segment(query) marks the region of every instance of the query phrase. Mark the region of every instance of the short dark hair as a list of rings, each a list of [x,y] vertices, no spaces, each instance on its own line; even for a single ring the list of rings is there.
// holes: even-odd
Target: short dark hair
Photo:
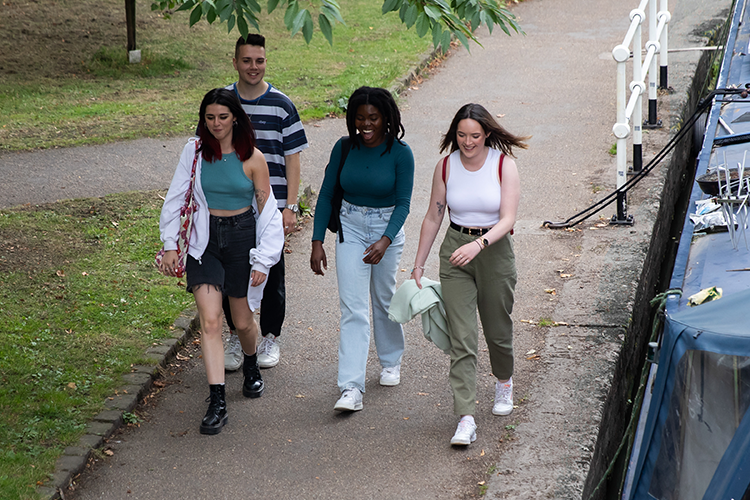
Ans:
[[[237,58],[239,53],[239,48],[244,45],[250,45],[257,46],[261,47],[265,49],[265,37],[259,34],[249,33],[246,38],[241,36],[237,40],[235,48],[235,58]]]
[[[512,148],[515,147],[523,149],[529,148],[525,141],[529,140],[532,136],[517,136],[512,134],[499,124],[485,108],[478,104],[470,103],[461,107],[454,117],[449,128],[448,132],[444,135],[440,144],[440,152],[448,150],[452,153],[458,149],[457,133],[457,129],[459,122],[465,119],[472,119],[478,122],[481,126],[483,130],[488,136],[485,141],[485,146],[493,147],[500,150],[507,155],[513,157]]]
[[[388,90],[381,88],[375,88],[363,86],[354,91],[349,100],[347,106],[346,123],[352,146],[359,148],[360,142],[358,138],[355,123],[355,117],[360,106],[370,104],[376,107],[383,117],[386,127],[386,150],[383,154],[390,152],[394,139],[403,144],[400,139],[404,136],[405,131],[402,123],[399,109],[392,95]]]
[[[204,97],[201,103],[199,115],[199,123],[197,129],[197,134],[201,141],[200,150],[205,160],[211,162],[222,158],[221,149],[218,141],[208,129],[205,122],[205,117],[207,106],[213,104],[226,106],[234,116],[235,122],[232,140],[237,155],[242,162],[251,157],[256,146],[254,129],[237,96],[234,91],[223,88],[217,88],[208,92]]]

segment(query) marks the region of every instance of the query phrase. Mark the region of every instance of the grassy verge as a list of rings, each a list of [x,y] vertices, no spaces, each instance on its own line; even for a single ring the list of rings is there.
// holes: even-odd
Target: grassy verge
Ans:
[[[63,448],[75,442],[93,415],[101,411],[105,399],[121,384],[119,376],[130,371],[131,364],[150,364],[143,352],[154,342],[167,336],[174,320],[192,301],[179,280],[162,277],[154,270],[153,257],[160,244],[154,222],[158,217],[162,201],[156,192],[145,192],[63,202],[44,206],[0,211],[0,279],[4,284],[0,293],[0,413],[4,416],[0,430],[0,489],[3,498],[33,498],[36,486],[45,482]]]
[[[61,0],[55,7],[46,2],[4,3],[0,11],[6,17],[3,28],[7,35],[0,43],[0,150],[21,150],[90,144],[157,135],[185,135],[194,130],[199,102],[207,90],[236,81],[231,59],[238,33],[226,34],[226,25],[209,25],[204,21],[189,29],[186,13],[174,13],[170,20],[150,10],[150,0],[139,0],[137,7],[138,28],[137,43],[143,56],[141,64],[127,64],[125,46],[124,3],[120,0]],[[333,48],[319,35],[307,46],[301,36],[290,38],[283,25],[282,11],[262,18],[262,32],[267,38],[267,80],[289,95],[296,104],[304,121],[341,111],[340,101],[361,85],[388,86],[420,58],[431,45],[430,38],[418,39],[414,29],[406,30],[394,12],[382,17],[379,3],[368,0],[340,0],[347,26],[336,25]]]

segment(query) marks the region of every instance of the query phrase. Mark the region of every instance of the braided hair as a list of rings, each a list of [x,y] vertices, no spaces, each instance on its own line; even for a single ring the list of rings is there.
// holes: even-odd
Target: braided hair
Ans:
[[[354,91],[348,102],[346,119],[347,127],[352,147],[359,148],[360,143],[355,124],[355,118],[359,107],[363,105],[373,105],[381,114],[385,123],[386,149],[383,154],[389,153],[393,144],[394,138],[401,144],[405,144],[400,140],[404,135],[405,131],[402,123],[399,109],[391,93],[387,89],[363,86]]]

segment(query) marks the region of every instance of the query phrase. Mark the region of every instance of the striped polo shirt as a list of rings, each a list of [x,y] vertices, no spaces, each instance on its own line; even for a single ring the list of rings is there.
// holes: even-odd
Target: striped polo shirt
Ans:
[[[287,96],[269,83],[267,90],[263,95],[254,100],[246,100],[242,98],[236,88],[236,82],[226,88],[234,91],[255,128],[257,147],[263,153],[269,168],[270,182],[279,208],[283,209],[287,203],[287,187],[285,157],[301,151],[309,147],[303,126],[295,106]],[[296,203],[297,199],[291,202]]]

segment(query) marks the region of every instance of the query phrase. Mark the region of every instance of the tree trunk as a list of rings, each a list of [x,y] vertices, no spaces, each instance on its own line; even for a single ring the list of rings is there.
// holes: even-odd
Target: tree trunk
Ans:
[[[125,0],[126,21],[127,29],[127,50],[131,51],[136,49],[136,0]]]

